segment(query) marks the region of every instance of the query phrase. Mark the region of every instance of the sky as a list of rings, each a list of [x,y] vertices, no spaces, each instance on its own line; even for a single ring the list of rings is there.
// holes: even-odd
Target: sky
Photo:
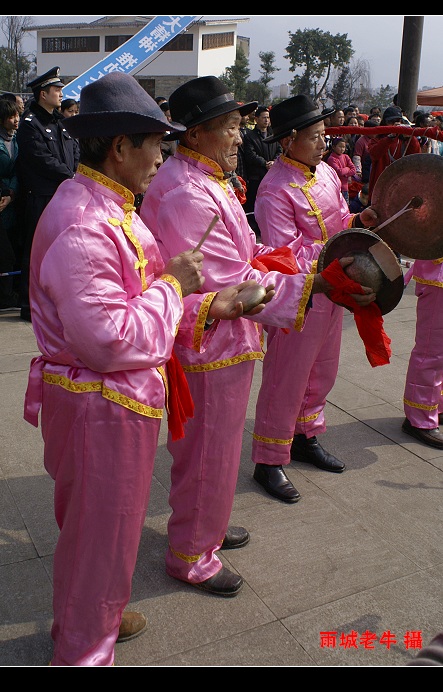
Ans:
[[[389,85],[397,90],[401,58],[404,20],[404,15],[257,15],[232,13],[228,15],[197,15],[197,19],[249,18],[249,21],[238,25],[238,35],[250,37],[250,49],[249,64],[251,72],[250,80],[258,80],[260,65],[259,52],[275,52],[275,66],[281,69],[275,75],[271,86],[287,83],[293,78],[295,73],[289,71],[289,61],[284,57],[289,40],[289,32],[294,33],[298,30],[317,29],[336,35],[346,34],[355,52],[352,59],[368,61],[370,68],[370,78],[371,86],[376,89]],[[443,85],[442,53],[441,44],[443,37],[443,15],[424,15],[418,89],[438,87]],[[35,24],[64,23],[79,21],[91,22],[105,15],[56,15],[32,15]],[[36,50],[36,33],[26,39],[25,50],[31,52]]]

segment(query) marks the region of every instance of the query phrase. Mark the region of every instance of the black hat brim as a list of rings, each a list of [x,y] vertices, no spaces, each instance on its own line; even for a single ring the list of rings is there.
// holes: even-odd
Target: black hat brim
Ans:
[[[317,271],[322,272],[333,260],[353,256],[357,253],[369,253],[370,248],[376,245],[381,252],[381,256],[382,262],[376,260],[382,271],[383,275],[382,286],[376,294],[376,303],[379,307],[383,316],[393,310],[400,301],[404,291],[404,283],[403,272],[393,251],[379,236],[367,229],[350,229],[341,232],[331,237],[324,246],[318,258]]]
[[[336,108],[332,108],[323,111],[322,113],[311,116],[307,115],[301,117],[295,118],[287,123],[279,130],[275,129],[272,135],[266,137],[263,141],[267,143],[273,143],[291,134],[293,130],[300,131],[327,118],[335,112]]]
[[[235,101],[229,101],[209,111],[202,113],[200,117],[197,117],[189,123],[187,125],[187,129],[203,123],[218,117],[238,110],[242,118],[245,116],[256,110],[259,102],[250,102],[246,104],[240,105]],[[164,141],[172,141],[178,138],[179,133],[173,133],[173,132],[165,136]]]
[[[179,123],[171,122],[165,122],[152,117],[137,113],[125,111],[110,111],[102,112],[81,114],[63,119],[62,123],[70,135],[75,138],[112,137],[124,134],[152,133],[156,132],[160,133],[174,131],[178,132],[185,131],[186,127]]]

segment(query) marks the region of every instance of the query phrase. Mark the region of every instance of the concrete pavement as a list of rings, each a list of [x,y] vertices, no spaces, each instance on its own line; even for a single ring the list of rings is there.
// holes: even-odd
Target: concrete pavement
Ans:
[[[244,549],[220,553],[225,564],[242,575],[246,583],[237,598],[224,599],[203,593],[167,576],[164,569],[167,534],[170,458],[165,446],[166,432],[163,426],[148,511],[141,541],[130,607],[145,612],[149,624],[145,635],[116,647],[116,666],[267,666],[402,666],[416,654],[413,645],[427,644],[443,627],[443,453],[419,443],[402,433],[404,380],[415,333],[415,299],[412,281],[396,309],[384,317],[385,330],[392,340],[391,364],[371,369],[351,314],[346,311],[339,375],[327,403],[327,432],[319,441],[348,465],[344,474],[331,474],[301,463],[289,466],[287,473],[302,495],[300,502],[290,506],[268,497],[253,480],[250,456],[255,404],[261,373],[261,363],[256,370],[244,434],[243,453],[231,523],[248,528],[252,539]],[[47,666],[51,656],[51,566],[57,535],[52,503],[53,483],[43,468],[41,431],[23,421],[23,401],[30,359],[37,354],[32,324],[21,321],[17,313],[0,314],[0,666]]]

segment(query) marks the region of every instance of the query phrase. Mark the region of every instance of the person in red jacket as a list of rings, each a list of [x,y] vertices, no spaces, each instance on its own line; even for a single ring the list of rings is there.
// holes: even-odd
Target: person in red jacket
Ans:
[[[404,135],[391,133],[386,135],[379,135],[370,140],[368,147],[368,152],[371,158],[371,169],[369,183],[369,200],[371,200],[372,193],[377,180],[386,167],[390,165],[393,161],[397,160],[406,155],[421,153],[420,143],[416,136]],[[384,112],[380,125],[403,125],[404,123],[401,109],[396,106],[389,106]]]
[[[356,168],[348,154],[345,153],[346,147],[346,140],[342,137],[333,138],[331,152],[326,160],[326,162],[336,171],[341,183],[341,192],[349,206],[349,178],[356,174]]]

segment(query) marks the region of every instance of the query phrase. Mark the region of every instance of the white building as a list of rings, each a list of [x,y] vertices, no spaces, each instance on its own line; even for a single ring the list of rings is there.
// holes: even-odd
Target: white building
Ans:
[[[241,47],[249,59],[249,39],[237,36],[237,25],[249,21],[247,18],[212,20],[202,18],[190,23],[187,28],[157,51],[134,75],[147,92],[153,97],[161,95],[167,98],[177,87],[193,78],[208,75],[219,76],[235,62],[237,44]],[[152,16],[106,16],[101,19],[89,22],[42,25],[35,25],[33,31],[37,32],[37,74],[43,74],[55,66],[59,66],[62,80],[67,84],[98,63],[137,33],[155,17]]]

